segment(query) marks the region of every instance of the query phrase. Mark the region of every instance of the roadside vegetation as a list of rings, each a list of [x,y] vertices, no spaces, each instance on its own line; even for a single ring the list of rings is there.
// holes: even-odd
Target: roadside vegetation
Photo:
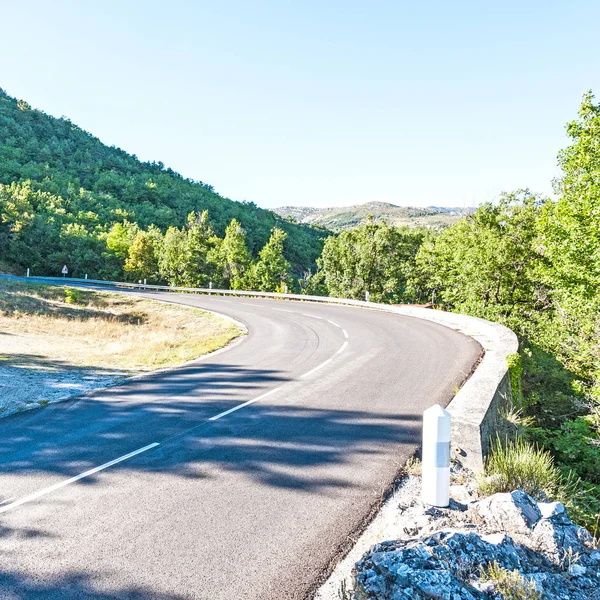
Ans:
[[[22,366],[27,363],[27,348],[37,348],[36,357],[42,352],[44,356],[73,367],[98,367],[104,369],[117,369],[126,372],[139,372],[175,365],[195,358],[224,346],[241,333],[238,327],[229,320],[200,310],[129,296],[73,288],[42,285],[0,279],[0,333],[6,337],[0,355],[0,365],[9,363],[17,353]],[[11,354],[6,352],[8,345],[12,350]]]

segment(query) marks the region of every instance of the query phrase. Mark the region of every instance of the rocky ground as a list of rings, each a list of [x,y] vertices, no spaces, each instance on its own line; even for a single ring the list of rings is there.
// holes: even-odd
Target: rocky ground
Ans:
[[[361,600],[412,600],[419,599],[452,600],[500,599],[513,600],[551,600],[558,599],[587,600],[600,599],[600,552],[588,532],[572,523],[563,505],[555,502],[538,502],[520,490],[477,499],[472,479],[462,475],[463,484],[451,486],[452,499],[449,508],[440,509],[423,505],[419,498],[420,478],[408,475],[400,489],[392,498],[395,514],[385,532],[393,540],[376,544],[355,563],[350,581],[343,582],[337,591],[338,598]]]

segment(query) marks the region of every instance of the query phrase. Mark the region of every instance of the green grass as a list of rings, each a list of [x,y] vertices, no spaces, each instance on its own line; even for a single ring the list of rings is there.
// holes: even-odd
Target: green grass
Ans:
[[[510,492],[520,488],[534,498],[539,499],[546,497],[554,498],[560,495],[562,482],[561,473],[555,465],[551,454],[546,450],[541,449],[536,445],[530,443],[519,437],[502,443],[498,437],[493,445],[485,465],[485,478],[480,480],[479,489],[482,494],[489,495],[499,492]]]

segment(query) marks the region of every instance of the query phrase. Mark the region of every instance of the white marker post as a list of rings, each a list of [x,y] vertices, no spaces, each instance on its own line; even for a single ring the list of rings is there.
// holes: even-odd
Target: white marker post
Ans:
[[[85,274],[85,280],[89,279],[88,278],[88,274]]]
[[[27,268],[27,272],[26,277],[30,277],[30,268]]]
[[[450,444],[451,418],[450,413],[439,405],[435,405],[424,411],[423,418],[422,478],[422,499],[425,504],[446,508],[449,504],[450,464]]]
[[[288,294],[288,285],[286,284],[284,288],[284,294]]]
[[[365,293],[365,301],[368,302],[369,302],[370,294],[369,290],[368,292],[367,290]]]

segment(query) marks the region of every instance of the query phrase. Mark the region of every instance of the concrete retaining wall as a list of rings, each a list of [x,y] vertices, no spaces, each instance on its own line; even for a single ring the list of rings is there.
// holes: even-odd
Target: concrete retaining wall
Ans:
[[[502,423],[501,411],[512,406],[512,396],[508,369],[507,356],[518,351],[518,341],[514,332],[504,326],[474,317],[411,306],[395,306],[338,298],[261,292],[172,287],[168,286],[142,285],[119,282],[51,277],[31,277],[32,280],[69,284],[97,284],[114,288],[145,289],[159,291],[184,292],[252,297],[262,297],[341,304],[386,311],[432,321],[460,332],[477,340],[485,350],[484,357],[472,375],[447,407],[452,416],[452,446],[457,456],[466,467],[476,471],[481,470],[492,440]]]

